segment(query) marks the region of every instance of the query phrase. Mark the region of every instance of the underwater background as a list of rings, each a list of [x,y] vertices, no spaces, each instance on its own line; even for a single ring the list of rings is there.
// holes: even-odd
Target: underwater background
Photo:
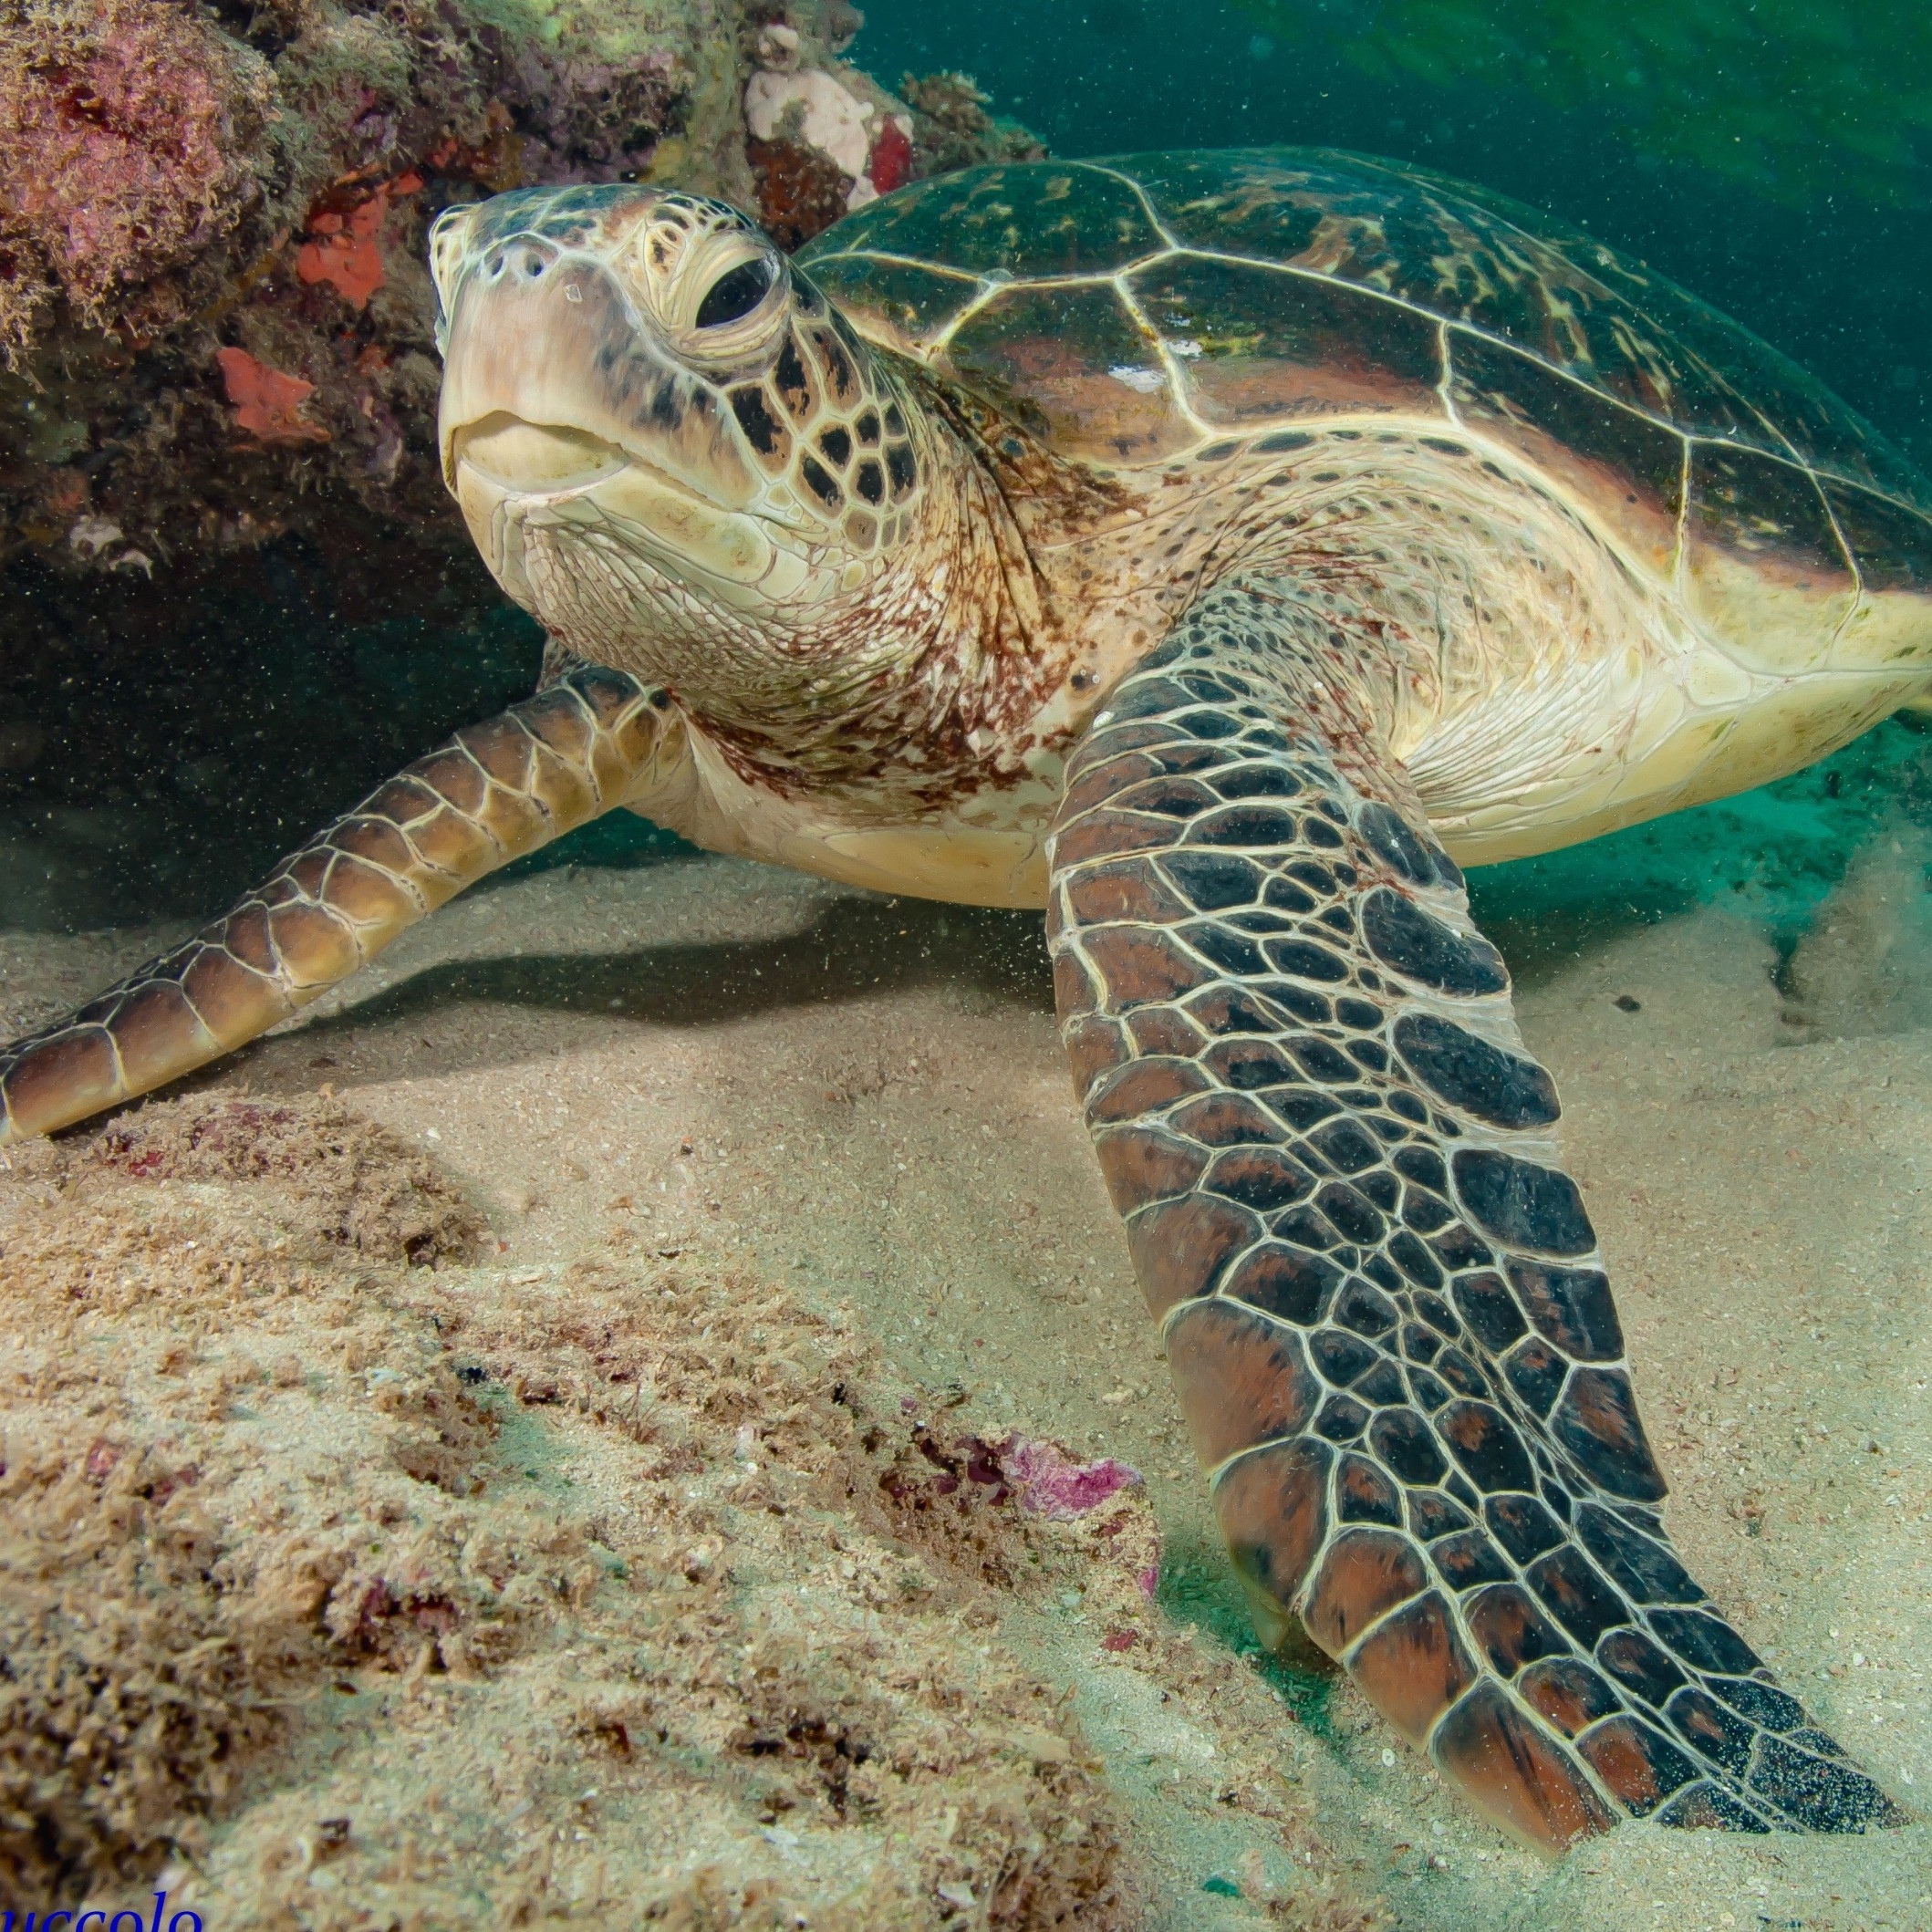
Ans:
[[[954,1594],[959,1552],[929,1536],[939,1592],[857,1530],[842,1574],[890,1591],[891,1668],[835,1635],[785,1691],[836,1714],[890,1678],[909,1729],[943,1693],[982,1729],[922,1818],[1025,1849],[1065,1829],[1040,1925],[1106,1872],[1113,1818],[1159,1903],[1134,1923],[1205,1932],[1273,1924],[1563,1932],[1582,1924],[1918,1932],[1932,1920],[1928,1836],[1757,1844],[1639,1828],[1550,1874],[1469,1820],[1333,1678],[1260,1655],[1204,1503],[1066,1085],[1036,915],[888,901],[691,850],[619,813],[469,892],[308,1017],[100,1137],[32,1148],[0,1174],[0,1251],[20,1304],[8,1462],[36,1429],[86,1453],[85,1480],[119,1508],[141,1472],[97,1430],[105,1390],[128,1436],[167,1440],[222,1535],[267,1547],[257,1480],[290,1523],[346,1548],[336,1649],[223,1661],[210,1709],[320,1708],[326,1746],[256,1779],[215,1834],[201,1876],[232,1924],[352,1925],[356,1885],[426,1923],[482,1922],[476,1886],[528,1884],[530,1923],[636,1924],[604,1882],[655,1884],[644,1849],[717,1851],[682,1926],[743,1925],[715,1875],[797,1868],[844,1835],[692,1778],[624,1811],[653,1756],[638,1712],[696,1710],[717,1686],[664,1663],[712,1585],[685,1565],[719,1498],[762,1479],[748,1555],[701,1641],[763,1642],[827,1582],[816,1517],[779,1508],[787,1461],[839,1456],[853,1493],[930,1481],[930,1427],[971,1448],[1032,1435],[1142,1470],[1135,1528],[1162,1540],[1157,1599],[1086,1531],[1000,1520],[994,1554],[1034,1585]],[[1475,914],[1509,955],[1526,1034],[1564,1093],[1566,1148],[1604,1221],[1686,1553],[1896,1791],[1931,1781],[1932,1482],[1923,1261],[1932,1232],[1932,732],[1906,716],[1771,786],[1470,878]],[[1059,156],[1283,141],[1391,155],[1547,208],[1669,275],[1805,365],[1932,471],[1932,9],[1774,0],[874,0],[846,57],[912,100],[910,76],[961,71]],[[205,567],[86,573],[0,554],[0,1039],[67,1006],[209,913],[394,768],[532,688],[542,642],[454,533],[444,561],[328,514]],[[501,1655],[421,1663],[478,1591],[466,1552],[488,1534],[551,1585]],[[47,1511],[35,1562],[111,1584],[121,1545]],[[670,1362],[658,1419],[634,1429],[643,1379],[585,1417],[625,1350]],[[437,0],[456,13],[633,16],[638,0]],[[671,1468],[678,1506],[619,1562],[612,1523]],[[913,1922],[871,1874],[828,1922],[890,1932]],[[391,1506],[391,1461],[450,1499],[426,1532]],[[201,1657],[201,1543],[162,1593]],[[792,1433],[752,1459],[744,1363]],[[219,0],[224,22],[328,10],[336,0]],[[1075,1702],[1071,1754],[1044,1690],[996,1678],[1011,1658]],[[296,1218],[272,1225],[268,1167],[296,1176]],[[152,1860],[134,1830],[109,1820],[98,1855]],[[83,1305],[99,1254],[127,1277],[99,1311]],[[0,1573],[0,1639],[36,1605]],[[155,0],[48,0],[131,16]]]

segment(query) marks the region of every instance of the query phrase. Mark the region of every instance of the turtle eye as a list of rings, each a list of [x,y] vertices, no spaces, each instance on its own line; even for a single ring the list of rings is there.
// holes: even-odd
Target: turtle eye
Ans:
[[[747,261],[728,271],[711,286],[700,304],[695,323],[700,329],[714,328],[737,320],[753,311],[768,293],[774,279],[772,265],[762,257]]]

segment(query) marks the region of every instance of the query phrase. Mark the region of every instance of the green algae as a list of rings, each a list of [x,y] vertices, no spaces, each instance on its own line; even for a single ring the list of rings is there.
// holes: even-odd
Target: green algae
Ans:
[[[1628,0],[1615,7],[1577,5],[1567,0],[1394,0],[1374,7],[1332,9],[1298,0],[1234,0],[1239,10],[1285,45],[1321,46],[1375,78],[1411,78],[1445,89],[1516,89],[1599,121],[1604,130],[1655,161],[1696,166],[1784,203],[1810,203],[1833,194],[1881,204],[1924,207],[1932,197],[1927,158],[1932,135],[1932,13],[1919,5],[1821,4],[1821,0],[1709,0],[1691,10],[1672,0]]]

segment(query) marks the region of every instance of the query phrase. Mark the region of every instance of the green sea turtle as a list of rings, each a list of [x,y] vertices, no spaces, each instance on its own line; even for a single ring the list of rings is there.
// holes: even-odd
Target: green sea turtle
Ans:
[[[1902,1816],[1771,1675],[1672,1554],[1595,1234],[1556,1147],[1557,1095],[1518,1034],[1503,961],[1471,925],[1458,864],[1539,851],[1789,772],[1838,745],[1922,688],[1932,667],[1932,489],[1850,410],[1742,329],[1584,235],[1480,192],[1373,159],[1286,151],[1169,154],[972,170],[876,201],[788,261],[730,207],[641,185],[529,190],[443,214],[431,243],[446,367],[439,431],[446,478],[493,572],[550,635],[544,688],[383,784],[199,937],[0,1056],[0,1139],[56,1129],[238,1046],[352,971],[410,922],[514,856],[620,805],[707,846],[892,891],[1046,910],[1057,1002],[1077,1089],[1236,1563],[1268,1640],[1299,1625],[1492,1820],[1551,1850],[1630,1816],[1735,1828],[1859,1829]]]

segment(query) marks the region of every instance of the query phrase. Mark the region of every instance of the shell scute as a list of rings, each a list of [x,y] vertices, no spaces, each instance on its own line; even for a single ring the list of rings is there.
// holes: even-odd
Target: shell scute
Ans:
[[[1165,245],[1133,183],[1107,171],[1081,163],[1038,162],[974,169],[929,181],[870,204],[834,226],[807,254],[813,259],[830,252],[874,254],[949,265],[982,276],[1032,277],[1113,272]]]
[[[1199,434],[1178,408],[1153,340],[1129,311],[1113,282],[1075,285],[1022,285],[998,293],[965,319],[947,347],[948,362],[958,376],[1064,450],[1114,460],[1157,461],[1197,441]]]
[[[1132,272],[1127,283],[1181,372],[1189,400],[1203,421],[1222,424],[1375,410],[1441,415],[1439,329],[1433,319],[1337,284],[1262,265],[1183,254]]]

